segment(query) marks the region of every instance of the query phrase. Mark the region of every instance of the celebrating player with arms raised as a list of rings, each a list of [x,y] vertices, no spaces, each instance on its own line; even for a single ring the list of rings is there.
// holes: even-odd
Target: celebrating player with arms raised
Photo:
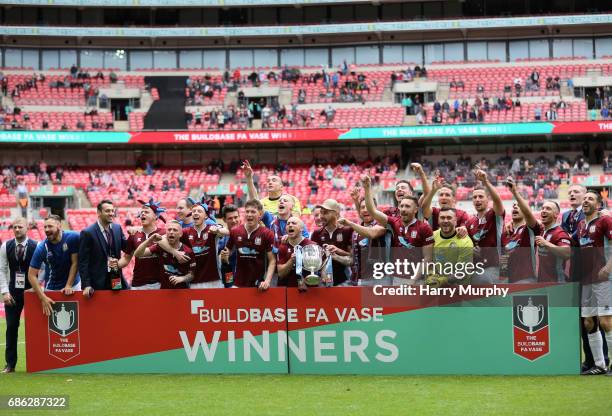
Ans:
[[[503,228],[505,212],[502,201],[494,187],[490,182],[486,172],[477,167],[474,172],[476,179],[482,183],[482,186],[475,187],[472,195],[472,199],[477,215],[470,218],[466,225],[476,248],[475,253],[474,261],[484,263],[485,271],[482,275],[475,274],[471,283],[480,284],[491,284],[499,282],[499,258],[502,243],[501,240]],[[493,202],[493,208],[489,208],[489,204],[490,198]]]
[[[426,223],[417,219],[416,217],[418,210],[418,202],[417,198],[411,196],[402,198],[399,203],[399,209],[400,217],[395,217],[386,215],[375,207],[371,191],[371,180],[369,176],[365,176],[362,180],[365,196],[365,203],[368,211],[377,222],[382,226],[390,225],[393,231],[392,247],[396,249],[407,249],[407,252],[395,253],[395,257],[401,256],[414,263],[419,263],[423,261],[427,263],[431,262],[433,249],[433,234],[430,226]],[[423,271],[420,267],[415,275],[410,277],[411,280],[417,280],[423,277]],[[394,284],[398,283],[414,283],[402,278],[394,279]]]

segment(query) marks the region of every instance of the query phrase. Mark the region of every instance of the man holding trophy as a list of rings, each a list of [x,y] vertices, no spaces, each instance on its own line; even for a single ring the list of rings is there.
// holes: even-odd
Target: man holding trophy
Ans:
[[[287,220],[286,229],[287,237],[286,241],[279,244],[277,258],[278,286],[293,287],[297,287],[301,292],[307,289],[306,285],[318,285],[319,281],[319,277],[314,273],[322,267],[322,249],[312,241],[302,235],[304,224],[298,217],[292,216]]]

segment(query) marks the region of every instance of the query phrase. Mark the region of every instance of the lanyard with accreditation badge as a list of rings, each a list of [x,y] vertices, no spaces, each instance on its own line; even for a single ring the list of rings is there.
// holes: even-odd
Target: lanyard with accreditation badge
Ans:
[[[18,269],[15,274],[15,289],[25,289],[25,280],[26,276],[25,272],[21,270],[21,262],[26,256],[27,249],[27,245],[21,245],[15,240],[16,244],[15,251],[15,255],[17,262],[17,267]],[[23,252],[20,259],[19,252],[19,247],[23,247]]]

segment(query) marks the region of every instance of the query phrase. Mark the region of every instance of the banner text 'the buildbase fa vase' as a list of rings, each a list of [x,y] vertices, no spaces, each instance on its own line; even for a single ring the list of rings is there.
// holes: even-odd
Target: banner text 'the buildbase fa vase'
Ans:
[[[497,285],[508,290],[507,296],[467,293],[452,296],[420,294],[401,296],[374,296],[372,288],[315,288],[301,294],[294,288],[275,288],[263,293],[253,289],[168,290],[148,291],[97,292],[93,299],[84,299],[80,293],[70,297],[53,292],[47,294],[56,301],[51,317],[44,317],[39,301],[33,293],[26,293],[27,371],[32,372],[98,373],[264,373],[333,374],[577,374],[579,370],[578,284],[556,284],[552,285]]]

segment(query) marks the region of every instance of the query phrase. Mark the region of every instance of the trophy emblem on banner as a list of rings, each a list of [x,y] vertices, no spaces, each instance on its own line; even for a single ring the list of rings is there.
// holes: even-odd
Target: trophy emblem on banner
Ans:
[[[544,305],[534,306],[531,296],[526,306],[518,305],[517,310],[517,318],[521,324],[528,328],[530,334],[534,333],[533,332],[533,328],[538,326],[544,318]]]
[[[53,322],[56,327],[62,332],[61,336],[66,336],[66,331],[70,329],[74,325],[75,317],[74,310],[67,311],[63,303],[60,311],[53,311]]]
[[[320,269],[322,265],[323,250],[317,245],[306,245],[303,249],[303,261],[303,267],[311,273],[304,278],[305,282],[308,286],[318,286],[320,282],[321,278],[315,273]]]

